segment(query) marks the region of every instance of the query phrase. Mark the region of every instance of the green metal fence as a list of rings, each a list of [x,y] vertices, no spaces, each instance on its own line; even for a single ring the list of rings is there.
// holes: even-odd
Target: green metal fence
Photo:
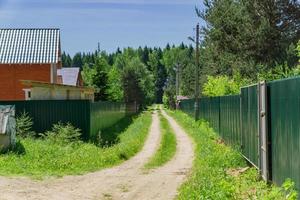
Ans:
[[[247,160],[257,167],[258,167],[258,121],[257,84],[249,87],[241,89],[241,95],[237,95],[206,98],[201,98],[199,109],[199,118],[208,121],[215,131],[219,133],[226,143],[239,147]],[[180,103],[180,108],[185,112],[192,116],[194,112],[194,100],[185,100]]]
[[[91,116],[90,125],[91,128],[90,133],[90,138],[94,138],[98,136],[99,131],[104,129],[110,127],[125,117],[126,113],[126,107],[124,103],[120,103],[102,102],[98,102],[94,103],[90,103],[90,112]]]
[[[240,129],[241,128],[240,132],[241,134],[242,150],[243,154],[248,160],[249,161],[257,167],[258,167],[259,162],[258,147],[259,149],[258,143],[259,139],[258,132],[258,104],[257,85],[252,85],[254,86],[246,87],[241,89],[241,123],[242,121]]]
[[[273,181],[279,185],[283,183],[286,178],[290,178],[295,182],[297,190],[300,190],[300,119],[300,78],[293,78],[291,79],[281,80],[268,83],[269,101],[269,128],[271,147],[272,177]]]
[[[199,119],[203,119],[207,120],[214,129],[218,132],[219,132],[220,122],[220,98],[218,97],[212,97],[208,98],[201,98],[199,105],[200,112],[199,113]]]
[[[188,114],[189,116],[194,117],[194,106],[195,100],[193,99],[188,99],[186,100],[182,100],[180,104],[180,109],[184,112]]]
[[[16,116],[20,115],[24,111],[28,113],[33,119],[33,130],[37,132],[37,133],[41,133],[51,129],[53,125],[59,122],[66,123],[68,122],[80,129],[81,129],[82,133],[83,139],[87,140],[92,139],[96,137],[100,130],[107,128],[118,122],[121,119],[127,114],[126,107],[124,103],[107,102],[97,102],[93,103],[87,100],[33,100],[31,101],[1,101],[0,105],[15,105],[16,109]]]
[[[240,128],[240,95],[234,96],[216,97],[202,98],[200,99],[199,108],[199,118],[204,119],[209,122],[211,126],[215,129],[227,143],[233,144],[240,145],[241,141]],[[191,116],[194,116],[194,100],[190,99],[191,100],[183,100],[180,104],[180,109]]]
[[[6,101],[0,102],[0,105],[15,105],[16,109],[16,116],[19,116],[23,112],[27,112],[33,119],[34,124],[33,125],[33,130],[37,132],[37,133],[41,133],[51,129],[52,125],[59,122],[63,122],[64,123],[69,122],[75,126],[81,129],[84,136],[86,138],[89,131],[89,124],[87,123],[89,120],[89,109],[88,109],[90,102],[88,101],[81,101],[77,100],[71,101],[59,101],[61,100],[53,101],[48,100],[42,101],[38,101],[32,100],[34,101]]]
[[[296,189],[300,190],[300,95],[300,77],[267,82],[267,95],[261,91],[257,85],[241,88],[241,94],[236,96],[228,96],[209,98],[203,98],[200,100],[199,117],[208,121],[211,125],[227,143],[240,146],[244,157],[256,167],[260,168],[267,165],[269,174],[267,178],[280,186],[287,178],[291,178],[296,184]],[[189,114],[194,113],[193,100],[185,100],[180,103],[180,108],[185,112]],[[262,147],[260,143],[263,136],[263,132],[267,133],[267,147]],[[259,108],[259,102],[262,103],[262,101],[266,103],[266,110],[264,111]],[[267,163],[264,165],[262,157],[263,152],[267,152]],[[266,119],[267,128],[261,124],[261,119]]]
[[[220,118],[220,123],[219,132],[221,136],[225,141],[226,143],[239,146],[241,145],[241,141],[240,120],[240,97],[241,96],[238,95],[234,96],[228,96],[220,97],[220,114],[219,112]]]

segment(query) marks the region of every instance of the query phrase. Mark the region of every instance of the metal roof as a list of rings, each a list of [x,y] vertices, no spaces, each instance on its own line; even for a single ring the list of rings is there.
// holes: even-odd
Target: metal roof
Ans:
[[[62,76],[62,84],[66,85],[77,86],[77,82],[79,77],[80,69],[81,68],[73,68],[69,67],[71,68],[62,68],[57,70],[57,75]]]
[[[29,64],[52,63],[58,63],[58,58],[60,50],[60,29],[0,29],[0,64]]]

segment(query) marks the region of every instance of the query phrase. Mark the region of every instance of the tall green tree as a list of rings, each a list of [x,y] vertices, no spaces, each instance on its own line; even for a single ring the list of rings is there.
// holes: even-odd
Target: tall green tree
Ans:
[[[83,61],[82,57],[82,53],[76,53],[73,58],[72,61],[72,67],[77,67],[82,68],[84,64]]]
[[[157,49],[150,53],[149,55],[149,59],[148,64],[152,71],[154,77],[155,83],[155,102],[158,103],[162,103],[163,101],[164,88],[166,81],[167,77],[167,73],[165,67],[162,63],[162,59],[163,55],[161,49]]]
[[[292,43],[295,46],[300,37],[300,2],[295,0],[244,0],[243,3],[246,7],[247,12],[251,18],[252,26],[255,31],[254,39],[254,43],[257,48],[257,51],[254,55],[257,60],[270,65],[278,63],[283,64],[287,59],[287,50]],[[290,64],[295,65],[295,62]]]
[[[62,54],[62,66],[65,67],[71,67],[72,65],[72,59],[68,53],[67,55],[64,51]]]
[[[255,66],[260,65],[264,66],[263,70],[268,70],[289,60],[290,67],[294,67],[296,63],[289,52],[290,45],[294,44],[299,40],[300,20],[300,12],[299,1],[271,0],[204,0],[205,9],[201,11],[197,10],[198,15],[206,21],[207,26],[203,27],[205,52],[204,50],[205,60],[205,65],[204,70],[212,75],[225,74],[233,77],[234,71],[239,71],[243,76],[250,77],[254,79],[259,69]]]
[[[120,70],[116,67],[112,67],[108,73],[108,81],[107,90],[108,100],[113,101],[122,101],[124,97],[124,94],[122,86],[122,82],[121,78],[122,78],[121,70]]]
[[[153,76],[147,68],[140,60],[138,57],[134,57],[123,70],[122,79],[123,86],[124,92],[124,98],[125,102],[135,102],[142,105],[146,105],[154,102],[154,80]]]
[[[104,57],[100,56],[96,58],[96,63],[94,64],[85,64],[83,68],[82,75],[85,85],[92,87],[95,89],[95,101],[106,101],[108,97],[107,91],[108,87],[108,69],[110,68],[107,62]]]
[[[179,80],[180,89],[179,93],[182,95],[191,95],[192,91],[190,91],[190,88],[195,86],[193,85],[189,85],[195,83],[193,82],[195,74],[195,73],[193,69],[194,64],[194,60],[191,54],[189,49],[185,47],[184,49],[177,47],[176,48],[172,48],[169,50],[165,49],[163,56],[163,63],[165,66],[167,71],[168,77],[168,85],[172,85],[175,86],[176,84],[176,70],[178,74],[179,72]],[[169,89],[177,89],[174,87],[169,87]],[[170,95],[173,92],[169,92]]]

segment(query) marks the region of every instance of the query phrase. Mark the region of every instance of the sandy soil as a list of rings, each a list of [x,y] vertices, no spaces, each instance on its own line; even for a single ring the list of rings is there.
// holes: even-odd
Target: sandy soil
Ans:
[[[149,200],[162,199],[162,200],[173,199],[176,197],[178,187],[182,184],[191,168],[193,159],[193,145],[190,139],[179,125],[163,111],[163,114],[169,121],[176,134],[177,142],[177,151],[173,159],[163,166],[154,170],[148,170],[142,169],[144,165],[155,152],[159,144],[160,140],[159,120],[157,112],[152,115],[153,120],[147,140],[141,152],[131,159],[125,162],[119,166],[80,176],[69,176],[59,179],[54,179],[42,181],[34,181],[27,178],[12,178],[0,177],[0,200],[16,200],[20,199],[40,200],[44,199],[59,200],[73,200],[90,199],[105,200],[136,199],[141,200],[145,199]]]

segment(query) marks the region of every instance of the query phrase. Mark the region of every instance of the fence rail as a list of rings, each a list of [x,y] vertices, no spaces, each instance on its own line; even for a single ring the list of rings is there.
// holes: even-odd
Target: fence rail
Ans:
[[[279,185],[281,185],[287,178],[291,178],[295,183],[297,189],[300,190],[300,99],[300,77],[285,79],[266,83],[266,93],[264,94],[260,84],[241,88],[241,95],[215,97],[209,98],[201,98],[199,104],[199,118],[207,120],[216,131],[223,138],[226,143],[239,146],[245,158],[256,167],[260,170],[262,177]],[[194,100],[190,99],[184,100],[180,103],[180,109],[194,118]],[[266,110],[262,110],[261,105],[265,100]],[[261,123],[263,116],[266,120],[266,125]],[[265,136],[266,142],[262,140]]]

